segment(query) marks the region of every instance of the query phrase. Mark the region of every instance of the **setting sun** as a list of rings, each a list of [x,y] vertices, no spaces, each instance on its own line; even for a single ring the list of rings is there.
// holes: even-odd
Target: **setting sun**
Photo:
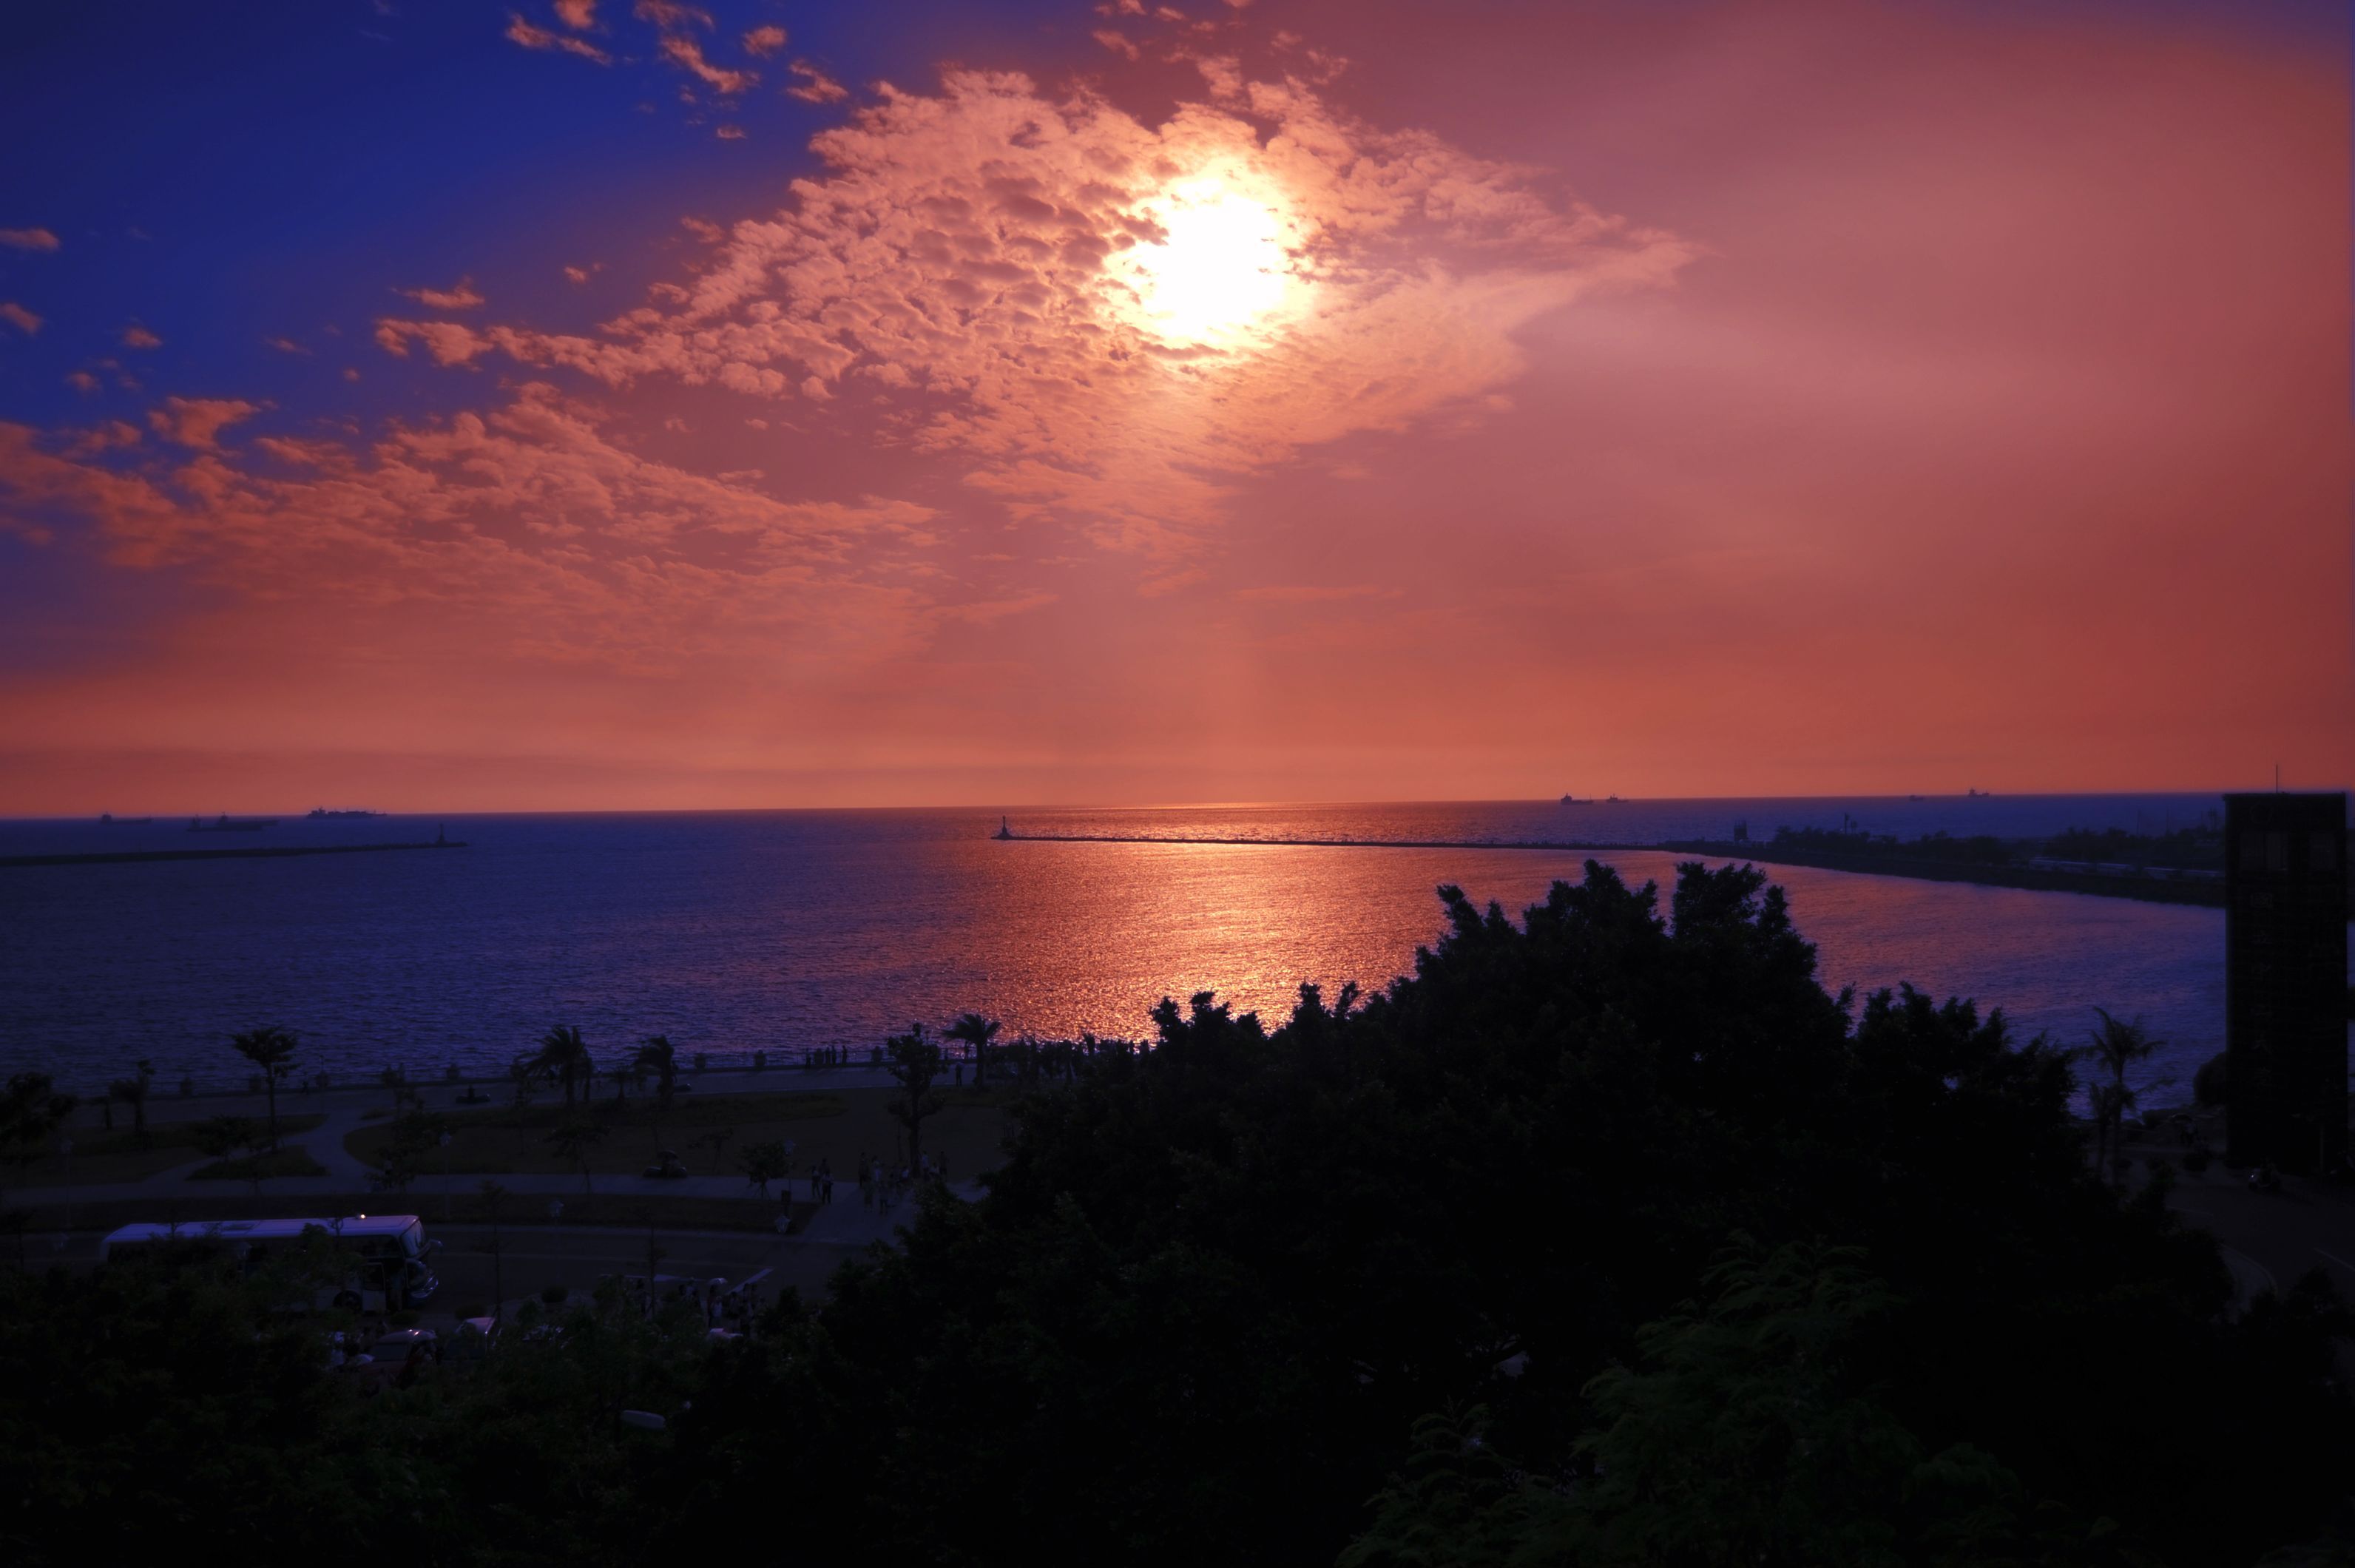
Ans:
[[[1285,220],[1276,208],[1215,177],[1203,177],[1176,185],[1141,209],[1164,231],[1164,240],[1125,251],[1120,271],[1135,295],[1136,311],[1143,323],[1168,341],[1212,343],[1274,315],[1300,284],[1284,245]]]

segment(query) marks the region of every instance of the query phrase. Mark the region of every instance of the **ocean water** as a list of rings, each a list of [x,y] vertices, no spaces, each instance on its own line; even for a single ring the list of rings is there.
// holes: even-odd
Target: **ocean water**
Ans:
[[[0,1070],[37,1068],[88,1088],[150,1057],[164,1082],[241,1083],[229,1035],[267,1022],[300,1031],[303,1071],[359,1077],[396,1064],[416,1076],[496,1072],[554,1022],[576,1023],[605,1061],[653,1032],[715,1057],[879,1043],[887,1032],[976,1009],[1042,1036],[1145,1034],[1155,1000],[1206,989],[1277,1019],[1303,980],[1385,985],[1441,932],[1440,882],[1518,912],[1579,870],[1590,851],[994,841],[1000,812],[971,810],[287,819],[258,834],[189,836],[184,823],[0,822],[0,853],[430,839],[443,827],[460,851],[0,869]],[[2002,1008],[2022,1029],[2081,1040],[2098,1006],[2146,1019],[2167,1042],[2148,1075],[2181,1083],[2222,1040],[2222,918],[2214,910],[1774,867],[1831,987],[1915,985]],[[1017,832],[1274,838],[1641,841],[1859,820],[1877,831],[2037,836],[2072,827],[2179,827],[2220,805],[2213,795],[1274,806],[1009,811]],[[1672,881],[1674,856],[1617,848],[1593,853],[1635,880]]]

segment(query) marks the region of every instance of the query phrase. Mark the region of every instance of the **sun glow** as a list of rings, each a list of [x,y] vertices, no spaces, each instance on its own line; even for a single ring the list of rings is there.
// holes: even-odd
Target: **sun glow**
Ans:
[[[1165,238],[1122,251],[1114,269],[1135,297],[1134,312],[1141,324],[1170,342],[1223,346],[1284,311],[1304,286],[1285,245],[1287,222],[1278,208],[1214,176],[1177,184],[1139,209],[1161,229]]]

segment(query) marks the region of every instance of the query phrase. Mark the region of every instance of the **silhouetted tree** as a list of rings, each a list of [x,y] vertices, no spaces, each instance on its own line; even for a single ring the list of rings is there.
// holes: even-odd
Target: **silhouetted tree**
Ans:
[[[568,1110],[574,1105],[577,1088],[592,1081],[595,1066],[580,1029],[570,1025],[556,1025],[542,1038],[538,1052],[530,1060],[533,1073],[560,1085]]]
[[[737,1129],[731,1125],[723,1125],[711,1129],[690,1139],[690,1147],[710,1147],[715,1171],[724,1158],[725,1149],[735,1136]]]
[[[559,1122],[545,1139],[563,1158],[576,1167],[583,1180],[585,1193],[594,1194],[591,1180],[590,1154],[612,1131],[610,1125],[575,1115]]]
[[[532,1098],[532,1085],[539,1080],[536,1057],[526,1056],[514,1059],[508,1064],[507,1072],[511,1084],[510,1112],[516,1125],[520,1126]]]
[[[280,1146],[275,1098],[278,1083],[292,1070],[298,1041],[295,1033],[278,1027],[263,1027],[232,1036],[232,1047],[261,1072],[265,1083],[268,1109],[267,1134],[270,1147],[273,1151]]]
[[[658,1112],[666,1115],[671,1108],[677,1078],[677,1053],[666,1035],[657,1034],[647,1038],[639,1048],[634,1060],[639,1072],[651,1072],[655,1079]]]
[[[241,1152],[247,1154],[245,1175],[257,1197],[261,1180],[270,1173],[259,1154],[265,1135],[250,1117],[225,1115],[206,1119],[194,1131],[199,1150],[218,1160],[228,1161]]]
[[[962,1014],[944,1030],[946,1038],[969,1044],[973,1051],[975,1064],[975,1085],[978,1089],[986,1084],[989,1048],[1003,1026],[998,1021],[970,1011]]]
[[[155,1075],[152,1061],[143,1059],[136,1062],[134,1076],[112,1080],[108,1092],[110,1099],[128,1104],[133,1115],[133,1136],[143,1148],[149,1144],[145,1115],[145,1108]]]
[[[785,1178],[790,1173],[791,1162],[783,1142],[779,1140],[748,1146],[740,1155],[740,1164],[749,1184],[755,1186],[765,1199],[769,1194],[770,1182]]]
[[[2096,1169],[2108,1179],[2111,1151],[2120,1144],[2124,1117],[2137,1105],[2137,1094],[2126,1083],[2126,1073],[2133,1065],[2149,1058],[2164,1042],[2152,1038],[2139,1017],[2132,1021],[2120,1020],[2103,1008],[2095,1008],[2101,1025],[2089,1035],[2088,1051],[2106,1082],[2098,1083],[2089,1097],[2095,1114],[2097,1138]]]
[[[20,1184],[30,1163],[47,1152],[48,1137],[67,1122],[78,1103],[73,1095],[56,1091],[50,1074],[28,1072],[12,1074],[0,1096],[0,1156],[16,1168]]]
[[[932,1090],[943,1069],[943,1055],[937,1041],[926,1039],[920,1022],[906,1034],[888,1038],[886,1047],[887,1064],[900,1092],[887,1103],[887,1110],[908,1132],[910,1168],[922,1172],[921,1136],[922,1122],[940,1108],[940,1099]]]

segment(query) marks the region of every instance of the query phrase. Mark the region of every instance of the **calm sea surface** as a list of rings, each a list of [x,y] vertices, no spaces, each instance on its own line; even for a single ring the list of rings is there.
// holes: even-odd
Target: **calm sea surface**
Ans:
[[[996,810],[287,819],[258,835],[189,836],[181,818],[144,826],[0,822],[0,853],[430,839],[443,824],[464,851],[0,869],[0,1069],[40,1068],[84,1088],[152,1057],[165,1081],[241,1082],[228,1035],[266,1022],[300,1031],[304,1071],[496,1072],[555,1021],[577,1022],[602,1055],[654,1032],[714,1055],[879,1042],[887,1031],[976,1008],[1039,1035],[1143,1034],[1153,1001],[1207,988],[1279,1019],[1299,982],[1385,984],[1440,932],[1440,882],[1518,911],[1579,869],[1584,851],[995,842]],[[2222,1043],[2222,915],[2211,910],[1774,867],[1831,987],[1914,984],[2000,1006],[2023,1027],[2081,1039],[2097,1005],[2146,1019],[2168,1042],[2151,1073],[2180,1081]],[[1902,799],[1013,810],[1017,831],[1379,839],[1642,841],[1858,819],[1877,832],[2039,835],[2074,826],[2159,828],[2197,821],[2215,796],[2140,795]],[[1617,849],[1600,853],[1632,880],[1673,879],[1672,856]]]

